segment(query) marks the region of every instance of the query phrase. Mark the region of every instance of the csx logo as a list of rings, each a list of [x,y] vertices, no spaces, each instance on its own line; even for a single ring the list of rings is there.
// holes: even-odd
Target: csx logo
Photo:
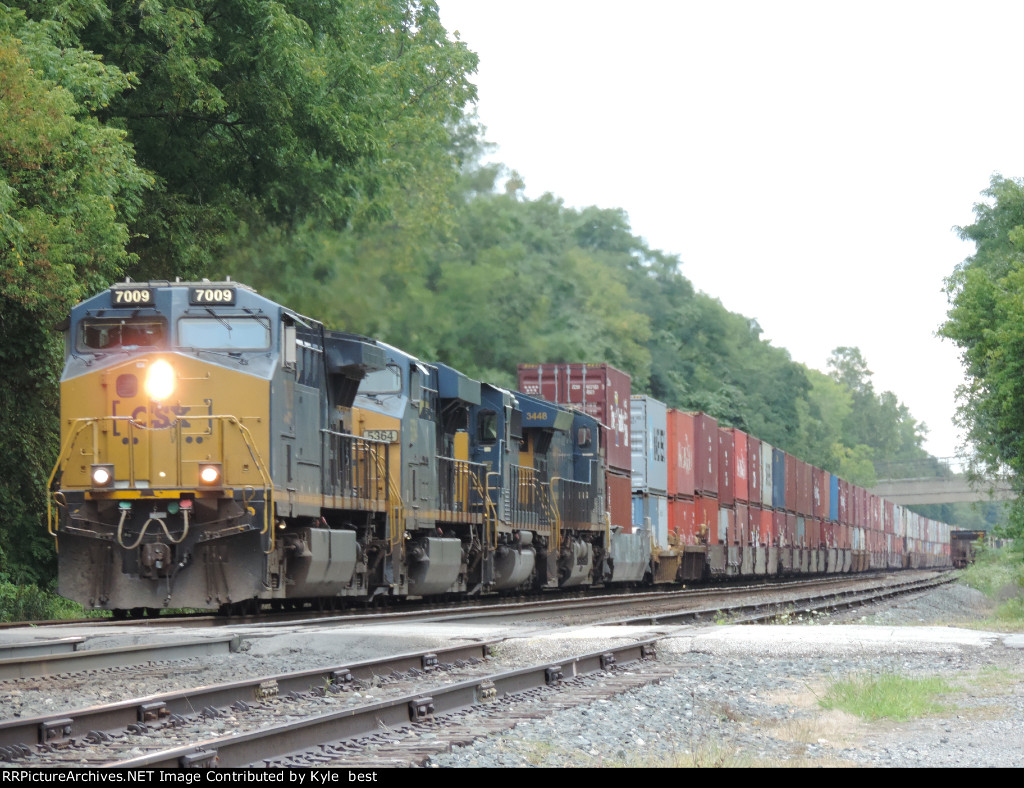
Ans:
[[[187,406],[176,405],[170,406],[154,403],[151,409],[145,405],[138,406],[130,414],[134,426],[144,429],[169,429],[175,421],[181,420],[182,427],[187,428],[191,426],[189,422],[182,418],[192,409]],[[115,399],[112,403],[112,415],[118,416],[118,405],[122,403]],[[115,419],[114,426],[114,435],[119,435],[118,424]]]

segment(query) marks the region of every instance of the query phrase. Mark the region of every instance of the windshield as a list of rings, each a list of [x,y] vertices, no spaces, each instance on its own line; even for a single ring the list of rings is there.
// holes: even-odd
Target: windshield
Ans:
[[[359,386],[358,393],[365,395],[372,394],[399,393],[401,389],[401,371],[396,365],[389,365],[384,369],[371,372],[364,377]]]
[[[151,347],[165,345],[166,321],[149,318],[115,318],[113,319],[86,319],[81,322],[78,339],[78,349],[83,350],[112,350],[122,348]]]
[[[270,347],[271,337],[269,322],[266,318],[213,316],[208,318],[183,318],[178,321],[178,342],[179,346],[203,349],[262,350]]]

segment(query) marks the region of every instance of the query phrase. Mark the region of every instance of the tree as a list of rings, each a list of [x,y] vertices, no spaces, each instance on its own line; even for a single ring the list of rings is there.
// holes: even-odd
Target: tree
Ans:
[[[974,205],[975,223],[958,229],[961,237],[976,244],[976,253],[960,263],[945,283],[951,306],[940,333],[959,347],[967,383],[960,387],[958,418],[973,449],[972,464],[976,474],[991,475],[1007,471],[1018,490],[1024,491],[1024,315],[1024,181],[995,175],[983,195],[987,200]],[[1024,506],[1019,498],[1011,513],[1011,532],[1018,537],[1024,536]]]
[[[58,372],[64,347],[55,328],[76,301],[120,277],[133,258],[126,250],[129,221],[137,214],[141,193],[152,181],[134,162],[123,131],[103,126],[95,116],[114,94],[129,88],[130,78],[90,53],[57,45],[54,23],[33,23],[21,13],[0,5],[0,359],[4,372],[0,382],[0,504],[5,516],[0,551],[4,573],[16,581],[48,581],[52,573],[52,542],[45,534],[46,478],[56,456]]]
[[[113,94],[99,115],[103,123],[125,129],[136,149],[138,163],[157,177],[132,228],[131,251],[137,255],[137,277],[200,277],[216,271],[222,254],[238,245],[237,228],[244,225],[250,236],[278,226],[288,231],[312,221],[335,230],[388,219],[411,185],[428,214],[435,211],[455,170],[448,141],[449,128],[476,93],[468,79],[478,59],[463,43],[447,38],[434,0],[263,0],[69,4],[61,0],[26,0],[20,4],[32,18],[58,20],[59,35],[133,76],[137,89]],[[68,17],[68,8],[82,9]]]

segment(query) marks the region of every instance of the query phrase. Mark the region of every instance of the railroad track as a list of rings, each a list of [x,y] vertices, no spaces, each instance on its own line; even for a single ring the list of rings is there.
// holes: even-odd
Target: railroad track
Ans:
[[[513,668],[493,656],[496,642],[478,642],[446,650],[408,654],[143,697],[76,710],[0,722],[0,760],[27,767],[114,765],[129,768],[157,766],[311,765],[389,766],[421,762],[440,746],[461,742],[475,730],[479,736],[498,725],[514,726],[517,714],[532,714],[553,704],[572,704],[594,693],[616,693],[672,672],[671,666],[657,666],[654,643],[664,632],[645,639],[624,629],[618,642],[591,654],[565,655],[524,668]],[[837,604],[860,604],[878,597],[913,591],[946,578],[932,576],[916,584],[888,583],[874,595],[861,586],[820,597],[821,588],[804,588],[804,598],[784,602],[774,597],[749,600],[735,620],[765,619],[787,610],[833,609]],[[688,610],[657,609],[616,616],[616,601],[588,623],[659,626],[677,622],[676,615],[701,620],[729,613],[720,600],[688,600]],[[583,621],[579,610],[568,613],[577,625]],[[505,615],[523,618],[521,607]],[[446,614],[451,619],[471,614]]]

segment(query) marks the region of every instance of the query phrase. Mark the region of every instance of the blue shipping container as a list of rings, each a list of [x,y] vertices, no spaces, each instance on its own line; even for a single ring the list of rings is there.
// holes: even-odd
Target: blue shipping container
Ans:
[[[830,505],[829,514],[829,520],[834,522],[838,521],[839,503],[839,477],[829,474]]]
[[[776,448],[772,448],[772,504],[774,508],[781,510],[786,509],[786,472],[785,453],[782,449]]]
[[[633,510],[633,522],[634,530],[641,528],[650,529],[653,535],[655,545],[662,548],[668,547],[668,500],[666,496],[653,494],[635,493],[632,498]]]
[[[667,405],[645,395],[632,395],[630,403],[630,427],[632,482],[634,490],[662,494],[667,494],[668,471],[667,450]]]

